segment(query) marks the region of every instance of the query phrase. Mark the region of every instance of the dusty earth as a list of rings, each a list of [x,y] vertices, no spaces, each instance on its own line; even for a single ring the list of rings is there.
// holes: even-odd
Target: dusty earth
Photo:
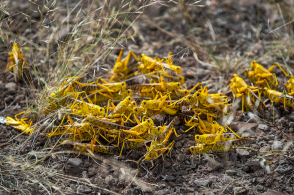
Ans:
[[[195,144],[194,137],[196,130],[183,135],[184,124],[178,124],[177,131],[182,137],[173,137],[176,141],[171,153],[151,162],[145,161],[136,162],[145,152],[142,148],[126,152],[119,158],[103,154],[84,156],[73,150],[71,146],[58,148],[52,153],[45,149],[54,146],[56,140],[47,140],[44,136],[28,137],[4,125],[0,125],[1,142],[0,183],[0,194],[111,194],[112,192],[130,194],[208,194],[244,194],[285,195],[294,193],[294,162],[292,141],[294,133],[294,112],[288,108],[284,109],[283,105],[275,104],[275,113],[269,101],[264,112],[264,119],[274,123],[270,124],[241,112],[239,107],[233,120],[230,125],[233,130],[247,129],[253,141],[245,146],[251,149],[234,149],[226,153],[214,153],[202,156],[191,155],[188,148]],[[186,4],[150,2],[138,19],[136,14],[130,16],[130,20],[135,20],[134,24],[138,30],[133,39],[119,43],[103,63],[111,66],[121,46],[125,47],[125,55],[130,48],[138,55],[142,53],[152,56],[166,57],[169,51],[173,51],[175,64],[181,65],[186,81],[187,89],[200,82],[208,86],[211,92],[229,92],[228,84],[232,74],[237,73],[243,77],[245,69],[250,67],[250,62],[254,59],[268,66],[276,61],[282,64],[286,63],[290,69],[294,67],[292,46],[293,40],[293,23],[282,26],[293,19],[293,4],[288,1],[245,1],[240,2],[227,0],[225,1],[203,1],[197,4],[187,1]],[[43,7],[42,0],[35,5],[23,0],[22,4],[12,0],[5,9],[9,14],[2,13],[2,29],[10,32],[11,40],[3,39],[0,44],[0,116],[12,116],[24,110],[35,101],[34,91],[41,91],[43,86],[34,75],[32,80],[37,89],[33,89],[23,81],[15,82],[13,75],[5,71],[9,49],[14,41],[23,44],[29,42],[42,46],[42,40],[38,40],[37,32],[43,19],[37,8]],[[75,2],[59,4],[59,12],[64,13],[76,6]],[[21,162],[31,164],[45,156],[45,159],[29,167],[33,169],[22,169]],[[282,83],[287,81],[280,70],[275,70]],[[58,35],[64,39],[69,32],[63,31]],[[33,61],[36,56],[25,54],[29,61]],[[273,152],[277,150],[283,150],[286,145],[289,152]],[[139,2],[133,4],[133,9],[140,6]],[[30,14],[30,20],[25,19],[24,14]],[[7,159],[11,159],[11,168],[8,167]],[[44,175],[41,181],[35,174]],[[58,43],[50,46],[57,50]],[[166,119],[157,120],[158,124]],[[195,54],[199,55],[197,62]],[[101,75],[107,72],[101,70]]]

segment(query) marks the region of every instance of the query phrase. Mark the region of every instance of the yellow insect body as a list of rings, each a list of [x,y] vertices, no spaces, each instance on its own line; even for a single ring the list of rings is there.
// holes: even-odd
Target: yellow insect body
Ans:
[[[293,96],[294,94],[294,78],[292,75],[292,77],[288,79],[287,83],[285,85],[286,89],[289,94],[289,95]]]
[[[128,66],[128,65],[131,59],[131,57],[132,55],[137,62],[138,60],[138,59],[136,55],[131,51],[130,50],[127,56],[127,57],[121,60],[122,55],[123,51],[123,49],[121,49],[121,50],[114,66],[113,69],[114,74],[113,75],[110,79],[110,81],[120,81],[125,79],[129,77],[129,75],[128,75],[131,71],[130,67],[129,69]]]
[[[112,154],[116,154],[117,152],[116,147],[112,146],[108,146],[98,145],[84,143],[74,142],[72,144],[74,145],[74,149],[77,150],[81,151],[82,152],[88,152],[88,150],[89,150],[94,153],[101,153]]]
[[[282,103],[284,104],[284,107],[288,106],[293,108],[294,110],[294,100],[293,96],[288,95],[281,92],[265,88],[264,89],[264,95],[268,97],[271,101]]]
[[[23,54],[20,50],[17,44],[18,43],[14,43],[13,47],[11,52],[9,52],[9,56],[10,64],[7,64],[7,70],[13,70],[13,75],[14,73],[15,80],[19,80],[22,76],[23,78],[23,70],[28,67],[28,63],[27,59],[24,58]]]
[[[216,142],[217,139],[217,142],[222,142],[226,141],[240,139],[233,133],[222,133],[220,136],[219,133],[215,134],[209,134],[199,135],[195,135],[195,141],[198,143],[208,144],[212,144]]]
[[[27,123],[24,121],[28,119],[24,119],[26,118],[20,120],[15,117],[15,119],[14,119],[10,117],[6,117],[7,122],[6,120],[5,124],[11,126],[15,129],[25,133],[25,134],[29,134],[33,133],[34,129],[32,127],[31,129],[32,121],[28,122],[30,123]]]
[[[105,108],[99,106],[94,104],[90,101],[92,103],[86,103],[81,97],[79,102],[79,100],[76,100],[70,108],[72,109],[73,114],[75,114],[85,116],[91,115],[96,116],[105,116],[106,110],[105,112]]]
[[[248,86],[244,80],[236,74],[234,74],[234,76],[231,80],[230,87],[234,95],[234,98],[242,98],[242,112],[244,112],[244,107],[246,111],[255,111],[255,107],[254,104],[258,103],[257,107],[260,111],[261,110],[265,107],[264,106],[260,99],[260,90],[256,87]],[[257,92],[259,93],[258,97],[254,94]]]
[[[165,127],[164,131],[160,134],[152,141],[151,142],[150,147],[148,147],[148,151],[144,158],[147,160],[152,160],[156,159],[161,155],[167,151],[167,150],[170,151],[173,146],[175,142],[173,140],[171,143],[167,144],[172,133],[173,132],[175,132],[175,135],[178,137],[175,130],[173,126],[178,117],[175,117],[170,123],[169,125]]]
[[[231,149],[240,145],[246,144],[252,141],[250,138],[241,138],[243,139],[224,141],[226,142],[221,142],[214,144],[209,144],[197,143],[197,145],[195,146],[191,146],[190,148],[190,152],[193,154],[197,154],[195,153],[201,154],[213,152],[225,152],[230,150]]]
[[[279,90],[281,90],[281,88],[278,83],[275,73],[272,73],[274,67],[278,66],[284,74],[288,77],[290,73],[286,73],[278,63],[276,63],[273,65],[268,69],[264,68],[263,66],[259,64],[254,60],[251,63],[251,70],[253,71],[247,71],[245,72],[245,76],[248,77],[251,82],[263,88],[265,87],[274,89]]]

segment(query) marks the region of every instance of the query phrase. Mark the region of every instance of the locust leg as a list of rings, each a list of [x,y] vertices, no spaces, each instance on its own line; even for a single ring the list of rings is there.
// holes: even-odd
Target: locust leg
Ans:
[[[277,65],[283,73],[284,73],[286,77],[289,77],[289,73],[286,73],[280,65],[276,62],[276,63],[271,66],[268,70],[269,72],[273,72],[272,71]]]
[[[202,92],[203,89],[202,84],[203,83],[197,83],[193,88],[188,91],[188,95],[189,94],[195,89],[199,86],[200,86]]]
[[[47,136],[50,137],[54,135],[55,133],[60,127],[63,123],[65,119],[65,117],[68,115],[65,114],[61,122],[53,132],[48,134]],[[69,118],[69,117],[68,116],[68,118]]]
[[[109,82],[105,80],[100,77],[98,78],[97,79],[96,83],[99,83],[99,81],[103,82],[104,84],[108,84]]]
[[[200,118],[198,113],[198,123],[195,122],[195,124],[193,124],[190,128],[183,132],[185,132],[185,133],[192,129],[193,128],[198,125],[198,127],[201,132],[201,133],[205,134],[202,132],[206,131],[206,127],[202,120]],[[186,126],[189,126],[192,121],[193,121],[195,117],[194,118],[195,114],[187,123],[186,118],[185,120]]]
[[[127,64],[128,65],[130,61],[130,57],[133,56],[137,62],[138,60],[137,56],[132,52],[134,51],[129,51],[129,52],[126,58],[123,63],[125,68],[126,66],[127,68]]]
[[[170,152],[172,148],[175,143],[174,139],[168,146],[165,147],[169,150],[168,151],[166,155],[168,155]]]

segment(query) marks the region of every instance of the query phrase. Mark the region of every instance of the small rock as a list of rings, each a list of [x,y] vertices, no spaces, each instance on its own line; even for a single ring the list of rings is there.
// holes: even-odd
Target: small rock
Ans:
[[[156,195],[163,195],[167,194],[167,189],[164,189],[162,190],[157,191],[153,194]]]
[[[16,92],[15,91],[17,90],[17,86],[16,83],[12,82],[7,83],[5,84],[5,88],[6,88],[10,91]]]
[[[78,190],[79,195],[80,193],[83,194],[89,194],[94,191],[90,188],[84,186]]]
[[[230,183],[233,179],[233,178],[227,175],[224,175],[223,181],[226,183]]]
[[[258,129],[265,131],[269,131],[270,129],[270,127],[268,125],[264,124],[260,124],[258,127]]]
[[[168,161],[164,163],[164,167],[167,168],[171,167],[171,163]]]
[[[115,170],[113,173],[113,176],[116,178],[120,177],[119,176],[119,171]]]
[[[262,184],[264,184],[266,180],[264,177],[259,177],[256,179],[257,183]]]
[[[261,191],[265,188],[261,185],[257,185],[256,188],[257,191]]]
[[[194,181],[194,182],[197,186],[202,187],[200,186],[204,186],[204,187],[209,185],[213,182],[212,181],[205,179],[197,179],[195,180]]]
[[[260,163],[259,161],[249,161],[247,162],[246,162],[244,167],[245,167],[243,170],[246,172],[254,172],[259,169],[261,168]],[[247,170],[246,166],[247,167],[249,168]]]
[[[226,170],[226,174],[230,176],[233,176],[237,174],[238,173],[234,170]]]
[[[206,166],[208,166],[207,170],[210,172],[216,171],[217,170],[222,167],[222,164],[221,164],[217,162],[207,162]]]
[[[87,171],[83,171],[82,174],[82,178],[88,178]]]
[[[283,145],[281,141],[276,141],[278,140],[274,141],[273,145],[272,146],[272,150],[282,150],[283,149]]]
[[[67,162],[67,164],[69,164],[73,166],[77,167],[81,165],[82,161],[80,158],[69,158]]]
[[[294,188],[292,187],[286,187],[286,191],[289,193],[293,194],[294,190]]]
[[[278,120],[278,124],[284,127],[287,127],[289,124],[287,120],[283,117]],[[284,108],[283,107],[283,109],[284,109]]]
[[[283,165],[280,164],[276,169],[275,171],[281,174],[285,174],[291,172],[293,170],[293,166],[288,164],[281,164]]]
[[[24,99],[26,97],[23,95],[17,95],[14,99],[15,103],[17,103]]]
[[[97,168],[95,167],[90,167],[88,170],[88,177],[92,177],[96,175],[97,171]]]
[[[242,158],[242,157],[245,158],[249,157],[249,152],[247,150],[243,149],[236,149],[236,153]]]
[[[186,78],[191,79],[195,79],[195,74],[193,72],[189,71],[188,70],[185,76]],[[193,82],[194,84],[194,80],[192,80]],[[188,79],[187,81],[189,81]]]
[[[253,149],[257,149],[257,151],[260,147],[260,146],[256,144],[252,144],[251,146]]]
[[[112,184],[113,176],[112,175],[108,175],[104,178],[106,179],[104,180],[107,185],[111,186]]]
[[[278,119],[281,118],[281,114],[279,110],[274,107],[270,107],[268,110],[268,111],[270,114],[270,118]]]
[[[263,195],[285,195],[285,193],[273,190],[268,190],[268,191],[262,194]]]
[[[175,177],[171,175],[167,175],[166,178],[167,181],[175,181],[177,179]]]
[[[9,103],[12,101],[13,101],[14,97],[13,99],[13,96],[10,95],[4,98],[4,102]]]
[[[182,148],[183,146],[182,142],[179,141],[175,143],[174,147],[177,148]]]
[[[156,114],[158,115],[151,116],[152,119],[155,124],[159,124],[164,122],[164,115],[160,114]]]
[[[180,154],[176,156],[177,160],[177,161],[182,162],[185,160],[185,155],[184,154]]]
[[[259,151],[261,152],[270,151],[270,146],[263,146],[262,149],[261,147]]]
[[[242,195],[240,194],[247,194],[247,189],[243,187],[235,187],[233,188],[234,194]]]
[[[290,116],[289,114],[289,119],[292,121],[294,121],[294,110],[293,112],[291,112]]]
[[[243,122],[237,121],[239,122],[231,122],[230,126],[231,126],[232,129],[237,130],[248,130],[248,129],[252,130],[256,128],[257,127],[257,123],[251,123]]]

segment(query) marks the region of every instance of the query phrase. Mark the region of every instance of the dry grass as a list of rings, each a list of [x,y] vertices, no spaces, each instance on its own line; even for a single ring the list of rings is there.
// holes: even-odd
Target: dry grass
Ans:
[[[274,40],[260,39],[260,29],[255,29],[256,43],[248,45],[247,51],[240,55],[237,50],[226,51],[220,54],[214,54],[217,47],[210,47],[210,45],[218,42],[218,38],[211,23],[207,28],[212,38],[208,41],[200,39],[193,31],[201,30],[191,19],[191,12],[188,8],[192,6],[203,7],[199,4],[193,3],[187,4],[182,1],[171,1],[167,3],[155,0],[138,2],[132,1],[80,1],[74,3],[70,1],[39,1],[35,3],[31,1],[26,13],[16,10],[11,10],[10,6],[12,2],[4,1],[0,3],[1,19],[0,28],[0,36],[3,43],[10,49],[13,42],[20,43],[30,62],[35,75],[43,90],[31,89],[34,97],[34,103],[30,108],[29,116],[36,121],[35,126],[37,132],[18,148],[22,148],[31,140],[35,139],[37,135],[43,131],[49,131],[54,128],[54,122],[60,119],[59,114],[67,111],[63,108],[45,117],[42,113],[44,108],[48,103],[48,95],[57,90],[67,77],[82,75],[91,79],[95,78],[102,69],[110,70],[112,64],[108,65],[106,59],[111,59],[110,53],[117,49],[129,44],[134,45],[135,40],[142,41],[141,46],[132,46],[140,50],[154,55],[154,49],[163,47],[172,48],[173,44],[181,43],[182,50],[176,56],[182,56],[184,62],[190,54],[190,59],[200,67],[212,70],[216,76],[213,81],[219,83],[216,90],[227,89],[223,86],[228,86],[228,80],[233,72],[241,73],[243,69],[248,68],[252,59],[268,65],[277,61],[282,62],[284,67],[289,69],[294,62],[290,57],[294,55],[293,44],[293,10],[294,4],[289,1],[282,3],[273,3],[272,6],[276,7],[276,15],[283,18],[283,23],[278,22],[270,25],[271,30],[268,36],[272,36]],[[59,181],[65,179],[94,188],[107,190],[93,184],[88,180],[69,176],[53,171],[55,167],[45,167],[39,163],[45,161],[43,157],[55,151],[51,148],[46,148],[44,154],[34,152],[24,155],[20,155],[15,151],[8,155],[0,155],[1,170],[0,175],[1,188],[8,193],[30,194],[41,193],[53,194],[57,192],[64,194],[77,193],[71,188]],[[165,30],[162,20],[171,16],[158,17],[155,21],[143,12],[150,6],[161,7],[167,7],[172,15],[174,21],[175,29],[179,29],[180,23],[176,21],[178,17],[184,22],[188,29],[187,33]],[[170,38],[171,42],[166,43],[159,40],[152,43],[147,43],[142,31],[146,26],[153,27]],[[31,32],[20,34],[12,32],[10,26],[15,23],[15,16],[21,16],[25,18],[22,22],[30,26]],[[37,21],[33,16],[34,11],[41,16]],[[132,175],[127,175],[125,180],[132,181]],[[135,175],[134,169],[130,171]],[[123,167],[124,165],[114,165]]]

